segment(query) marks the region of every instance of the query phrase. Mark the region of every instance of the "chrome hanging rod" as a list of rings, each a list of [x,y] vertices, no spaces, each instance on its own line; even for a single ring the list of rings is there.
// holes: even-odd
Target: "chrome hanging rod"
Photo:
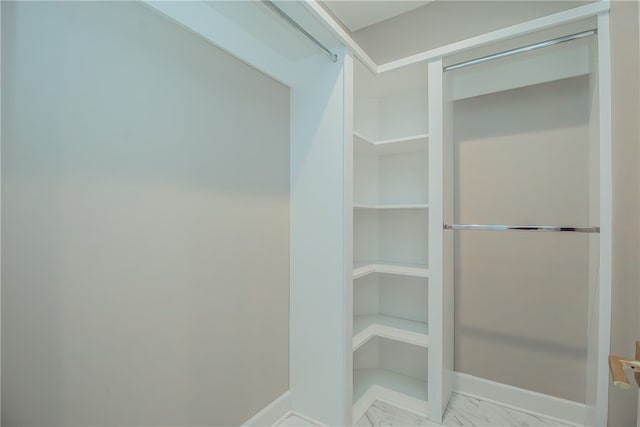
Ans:
[[[498,53],[475,59],[443,67],[443,71],[450,71],[473,65],[474,65],[502,58],[551,46],[582,38],[588,37],[597,34],[597,29],[587,31],[565,36],[550,40],[533,44],[526,46]]]
[[[281,9],[271,0],[262,0],[262,4],[263,3],[277,14],[287,22],[299,32],[307,38],[312,42],[334,62],[337,62],[337,54],[332,52],[318,40],[308,32],[287,14]]]
[[[525,231],[548,232],[566,232],[589,233],[600,233],[600,227],[596,226],[580,226],[576,227],[568,226],[538,225],[492,225],[470,224],[444,224],[442,229],[449,230],[469,230],[492,231]]]

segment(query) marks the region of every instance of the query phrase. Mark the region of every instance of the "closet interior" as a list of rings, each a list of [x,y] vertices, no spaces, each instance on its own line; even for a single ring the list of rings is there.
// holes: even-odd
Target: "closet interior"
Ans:
[[[611,325],[611,118],[609,2],[592,2],[503,27],[387,62],[376,63],[337,19],[315,0],[147,2],[141,3],[229,54],[264,74],[275,90],[288,89],[284,130],[289,139],[280,160],[290,168],[277,194],[282,220],[289,233],[280,283],[284,291],[275,310],[258,318],[255,310],[230,308],[261,341],[246,339],[262,358],[286,362],[271,385],[239,405],[230,425],[247,415],[246,426],[273,425],[289,410],[328,425],[354,425],[377,400],[391,404],[442,424],[452,393],[466,394],[579,425],[606,425],[609,387],[607,362]],[[239,358],[238,375],[262,376],[270,368]],[[274,318],[289,326],[276,328],[286,338],[260,345]],[[247,119],[270,129],[270,111],[260,111]],[[248,97],[270,98],[261,86],[242,86]],[[243,151],[227,163],[258,161],[254,151]],[[275,266],[265,261],[251,271],[264,279]],[[266,301],[248,287],[241,297],[259,305]],[[237,285],[235,267],[215,283]],[[224,105],[203,118],[224,120]],[[265,144],[269,141],[256,130],[245,138]],[[265,191],[245,191],[244,198],[266,198]],[[258,185],[264,180],[256,168],[247,168]],[[225,207],[232,197],[215,187]],[[236,133],[215,136],[236,143]],[[257,236],[229,238],[251,243]],[[227,325],[211,321],[226,336]],[[220,68],[199,69],[201,73],[219,72]]]

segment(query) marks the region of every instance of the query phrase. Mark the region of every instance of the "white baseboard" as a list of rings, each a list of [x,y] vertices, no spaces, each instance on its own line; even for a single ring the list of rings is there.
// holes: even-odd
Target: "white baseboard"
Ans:
[[[242,426],[247,427],[268,427],[273,426],[277,422],[290,413],[292,405],[291,400],[291,392],[288,390],[248,420],[243,423]]]
[[[562,422],[573,424],[577,426],[584,426],[586,419],[586,405],[581,403],[551,396],[520,388],[487,380],[458,372],[454,372],[454,392],[478,398],[532,414],[549,418],[554,418]]]

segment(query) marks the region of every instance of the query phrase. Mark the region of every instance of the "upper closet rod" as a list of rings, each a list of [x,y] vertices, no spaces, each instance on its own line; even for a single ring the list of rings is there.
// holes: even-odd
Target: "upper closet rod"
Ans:
[[[600,227],[596,226],[577,226],[579,227],[565,226],[539,225],[491,225],[469,224],[444,224],[443,227],[446,230],[473,230],[496,231],[531,231],[554,232],[567,232],[590,233],[600,233]]]
[[[312,42],[334,62],[337,62],[337,54],[332,52],[318,40],[308,32],[275,4],[270,0],[262,0],[263,3],[286,21],[293,27]]]
[[[591,36],[597,34],[597,29],[587,31],[565,36],[550,40],[533,44],[526,46],[498,53],[475,59],[447,66],[443,67],[443,71],[450,71],[477,64],[514,55],[517,54],[531,51],[559,44],[566,42]]]

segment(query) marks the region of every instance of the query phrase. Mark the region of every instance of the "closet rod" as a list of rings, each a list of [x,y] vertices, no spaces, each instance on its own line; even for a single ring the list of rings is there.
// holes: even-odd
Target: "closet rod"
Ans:
[[[318,40],[308,32],[287,14],[274,3],[270,0],[262,0],[263,3],[277,14],[287,22],[299,32],[307,38],[312,42],[334,62],[337,62],[337,54],[332,52]]]
[[[443,71],[450,71],[477,64],[514,55],[517,54],[531,51],[563,43],[570,41],[587,37],[597,34],[597,29],[587,31],[565,36],[554,39],[525,46],[475,59],[443,67]]]
[[[446,230],[472,230],[495,231],[529,231],[552,232],[566,232],[589,233],[600,233],[600,227],[596,226],[580,226],[576,227],[566,226],[540,225],[491,225],[469,224],[444,224],[443,227]]]

